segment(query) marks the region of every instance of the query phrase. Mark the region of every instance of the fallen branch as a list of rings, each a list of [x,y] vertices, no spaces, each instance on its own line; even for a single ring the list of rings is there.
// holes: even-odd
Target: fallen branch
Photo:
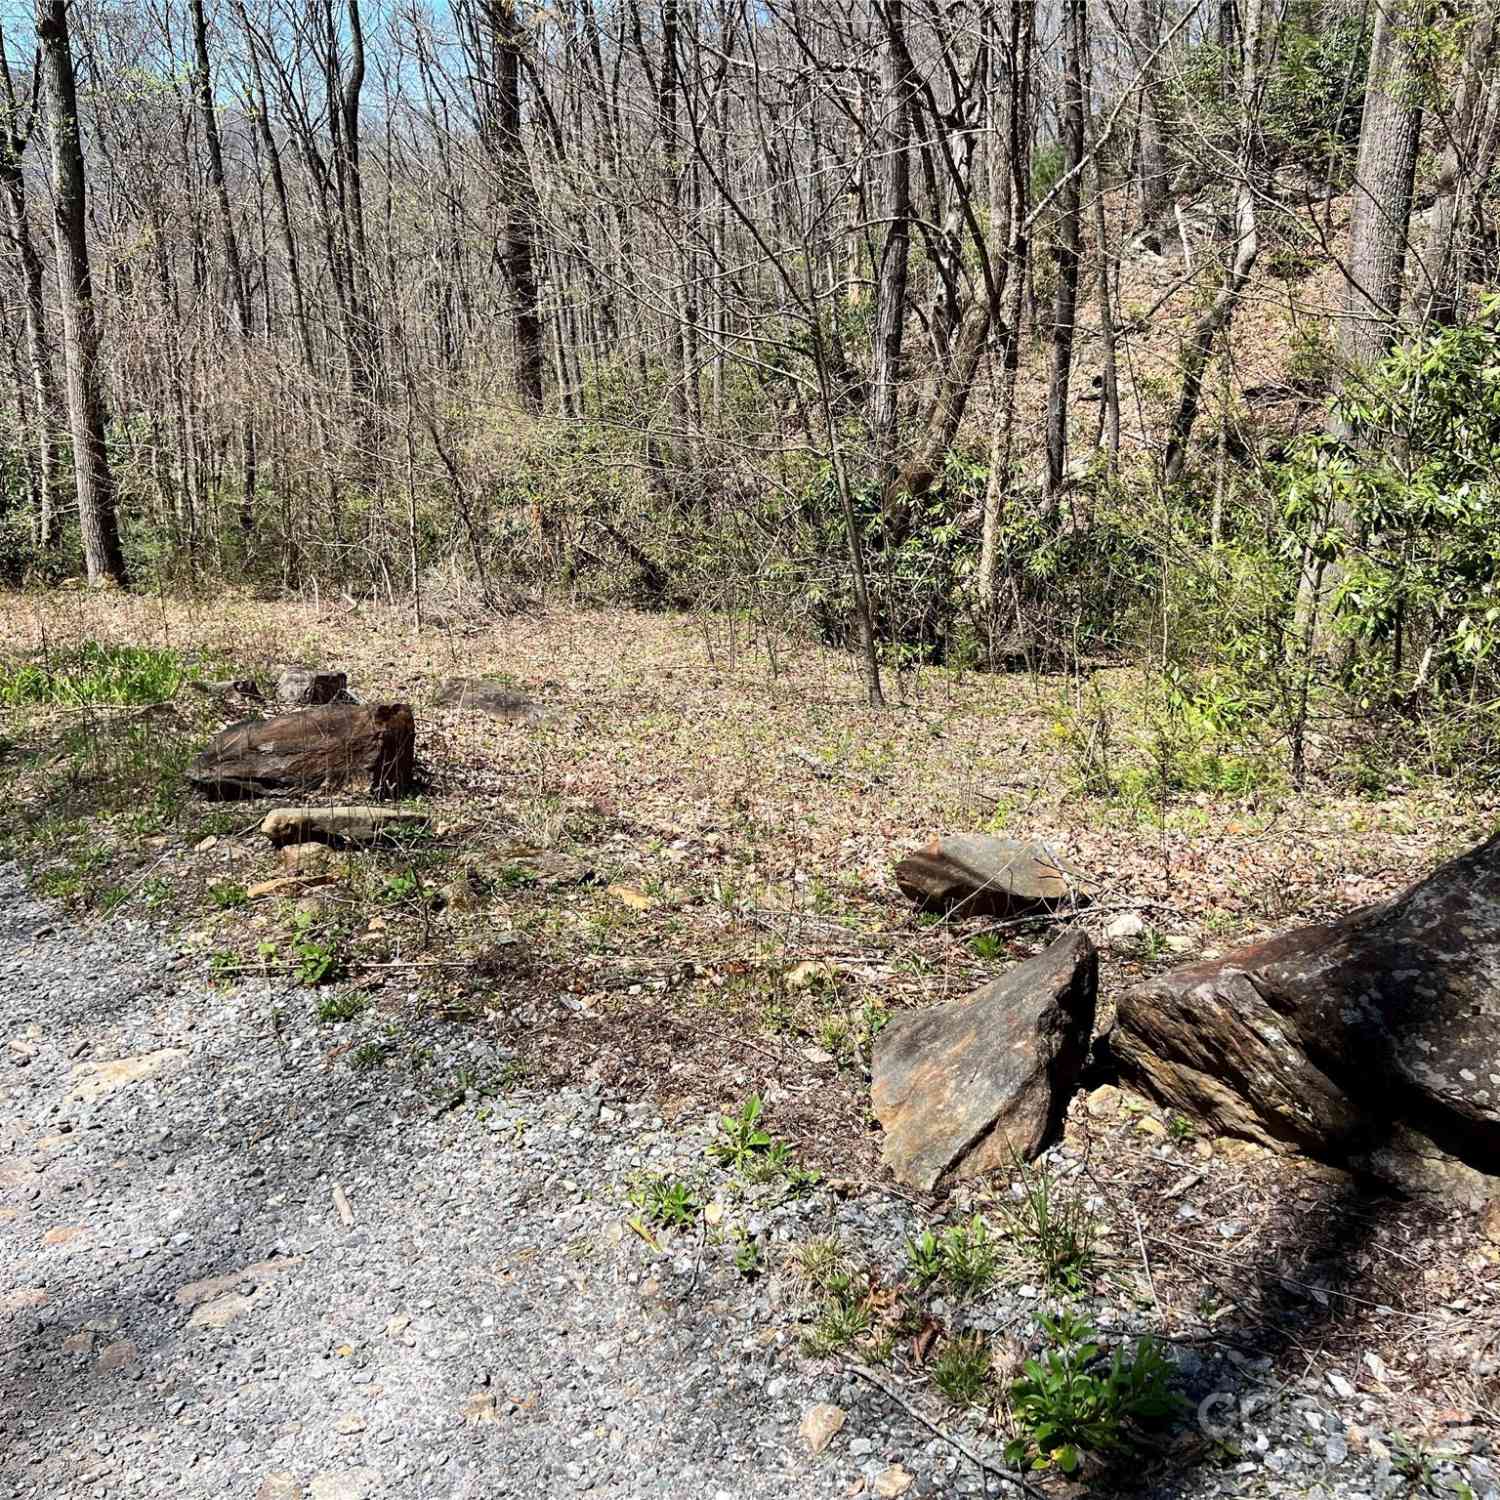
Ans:
[[[1018,1472],[1004,1467],[984,1457],[922,1414],[868,1369],[850,1362],[845,1368],[874,1387],[900,1408],[911,1418],[948,1444],[977,1467],[982,1474],[989,1474],[1011,1484],[1037,1500],[1050,1500],[1045,1491],[1033,1484]]]

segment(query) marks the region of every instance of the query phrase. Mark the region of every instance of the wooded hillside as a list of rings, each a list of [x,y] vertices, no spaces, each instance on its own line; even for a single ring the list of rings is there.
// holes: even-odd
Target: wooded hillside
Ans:
[[[3,35],[6,399],[0,422],[0,560],[12,578],[113,580],[173,589],[213,584],[500,602],[560,584],[591,597],[738,610],[856,648],[873,702],[884,670],[916,660],[1035,666],[1123,651],[1148,658],[1195,713],[1272,721],[1300,777],[1307,718],[1324,688],[1364,706],[1488,701],[1498,598],[1491,470],[1500,435],[1491,189],[1500,120],[1494,0],[1469,8],[1324,0],[805,4],[563,3],[190,0],[42,0]]]

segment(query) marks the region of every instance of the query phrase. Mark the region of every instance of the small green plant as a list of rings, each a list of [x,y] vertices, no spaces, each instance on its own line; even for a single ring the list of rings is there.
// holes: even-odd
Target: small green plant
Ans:
[[[742,1230],[737,1235],[734,1263],[737,1271],[748,1279],[758,1275],[764,1269],[762,1252],[754,1239]]]
[[[396,1043],[387,1037],[362,1043],[351,1055],[351,1067],[358,1071],[371,1071],[383,1067],[396,1048]]]
[[[1141,1339],[1128,1357],[1119,1347],[1104,1365],[1094,1331],[1082,1320],[1064,1316],[1040,1319],[1051,1346],[1040,1358],[1026,1361],[1023,1375],[1011,1386],[1011,1414],[1018,1431],[1006,1450],[1006,1461],[1018,1467],[1056,1468],[1069,1475],[1078,1469],[1083,1453],[1127,1450],[1139,1447],[1137,1427],[1174,1416],[1185,1403],[1168,1388],[1173,1368],[1153,1339]]]
[[[419,897],[422,889],[422,882],[415,872],[406,872],[386,876],[379,896],[386,903],[392,905],[405,905]]]
[[[976,1333],[949,1339],[945,1341],[932,1368],[932,1381],[952,1406],[965,1409],[979,1405],[989,1388],[992,1370],[992,1355],[988,1340]]]
[[[843,1243],[835,1236],[816,1236],[791,1248],[786,1255],[786,1274],[794,1285],[807,1291],[826,1294],[836,1285],[847,1287],[854,1266]]]
[[[161,905],[170,900],[174,889],[172,882],[164,877],[152,877],[143,882],[139,889],[140,898],[143,904],[153,908]]]
[[[0,666],[0,704],[13,708],[29,705],[144,705],[164,702],[174,697],[188,671],[177,651],[106,644],[87,639],[75,647],[49,653],[41,659],[12,667]]]
[[[1020,1198],[1008,1206],[1011,1234],[1018,1246],[1031,1258],[1045,1283],[1065,1292],[1079,1292],[1092,1275],[1095,1266],[1094,1221],[1079,1197],[1061,1190],[1045,1163],[1034,1169],[1018,1158],[1014,1164],[1020,1179]]]
[[[249,902],[248,891],[244,885],[234,882],[219,882],[209,887],[207,893],[211,904],[218,910],[230,910],[246,906]]]
[[[1179,1114],[1173,1114],[1167,1122],[1167,1132],[1170,1139],[1175,1143],[1180,1145],[1185,1144],[1194,1139],[1195,1131],[1193,1124],[1185,1117]]]
[[[1394,1430],[1388,1434],[1392,1471],[1406,1481],[1410,1494],[1433,1496],[1453,1495],[1458,1500],[1473,1500],[1473,1491],[1468,1485],[1456,1480],[1446,1482],[1437,1472],[1440,1465],[1457,1457],[1453,1452],[1429,1448],[1419,1440],[1413,1440]]]
[[[687,1183],[655,1174],[641,1178],[628,1194],[629,1200],[640,1212],[643,1218],[669,1228],[686,1229],[696,1222],[701,1211],[700,1203]]]
[[[868,1286],[853,1278],[843,1291],[832,1292],[824,1300],[813,1322],[802,1338],[803,1351],[814,1357],[824,1357],[844,1351],[867,1337],[873,1328]]]
[[[769,1151],[773,1140],[760,1124],[764,1106],[760,1094],[753,1094],[741,1104],[738,1114],[722,1116],[720,1124],[721,1137],[709,1147],[711,1154],[725,1167],[742,1171],[754,1164],[760,1155]]]
[[[299,982],[309,987],[316,987],[341,977],[344,967],[337,935],[321,927],[312,911],[298,912],[294,924],[290,947],[294,973]]]
[[[366,997],[353,992],[339,992],[322,997],[318,1002],[315,1013],[319,1024],[337,1024],[353,1020],[360,1016],[367,1007]]]
[[[938,1235],[929,1230],[908,1243],[908,1272],[914,1284],[921,1288],[940,1281],[958,1296],[976,1295],[993,1285],[998,1273],[998,1246],[987,1222],[977,1213],[968,1223],[951,1226]]]
[[[538,884],[538,878],[535,872],[520,864],[510,864],[500,868],[495,877],[495,885],[504,890],[519,890],[533,888]]]
[[[209,969],[210,979],[215,982],[232,982],[240,966],[240,960],[236,954],[227,950],[217,950],[210,957]]]
[[[1005,944],[998,934],[990,933],[980,933],[971,940],[970,947],[976,957],[985,961],[994,961],[1005,957]]]

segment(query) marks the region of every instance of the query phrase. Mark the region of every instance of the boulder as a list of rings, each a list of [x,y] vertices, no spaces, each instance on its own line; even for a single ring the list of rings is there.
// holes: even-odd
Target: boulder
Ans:
[[[1057,906],[1080,895],[1082,886],[1091,883],[1041,844],[988,835],[959,835],[939,838],[899,861],[895,868],[896,883],[905,895],[929,909],[1006,917]]]
[[[1017,965],[964,1000],[899,1016],[882,1031],[874,1047],[871,1109],[886,1131],[882,1158],[900,1181],[929,1192],[947,1172],[965,1178],[1008,1167],[1014,1158],[1030,1159],[1040,1152],[1057,1129],[1086,1059],[1094,1021],[1097,985],[1097,954],[1086,933],[1066,933],[1040,954]]]
[[[536,724],[547,715],[543,705],[495,682],[477,679],[452,679],[443,683],[434,702],[436,707],[450,708],[481,713],[497,721]]]
[[[258,829],[275,846],[283,849],[305,845],[372,845],[430,825],[428,814],[377,806],[347,805],[339,806],[280,808],[266,815]]]
[[[1123,1076],[1164,1105],[1200,1120],[1214,1130],[1366,1171],[1409,1188],[1495,1192],[1500,1180],[1479,1173],[1500,1173],[1500,835],[1436,870],[1396,899],[1170,972],[1133,988],[1121,998],[1110,1046]]]
[[[283,670],[278,680],[275,693],[277,704],[289,707],[305,707],[325,705],[348,700],[347,691],[347,675],[341,672],[315,672],[303,667],[293,666]]]
[[[264,719],[245,720],[220,731],[187,769],[187,780],[210,797],[250,797],[272,792],[359,784],[378,795],[395,795],[410,786],[414,769],[415,724],[408,704],[367,706],[330,705]]]

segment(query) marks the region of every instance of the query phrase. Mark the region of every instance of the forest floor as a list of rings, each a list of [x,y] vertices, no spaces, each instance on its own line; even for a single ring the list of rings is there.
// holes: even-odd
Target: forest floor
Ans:
[[[162,649],[203,677],[273,680],[284,663],[343,670],[360,700],[412,703],[433,837],[348,859],[317,889],[249,894],[282,872],[250,805],[204,803],[181,780],[186,759],[231,715],[183,686],[157,704],[12,708],[0,728],[4,841],[37,892],[65,906],[91,956],[160,937],[182,1002],[113,1044],[120,1057],[177,1048],[172,1073],[191,1091],[196,1047],[230,1051],[229,1018],[284,1068],[319,1123],[372,1110],[371,1160],[291,1173],[281,1190],[322,1213],[312,1253],[338,1265],[342,1217],[323,1203],[341,1169],[396,1215],[404,1193],[376,1181],[410,1141],[438,1154],[450,1182],[542,1125],[536,1216],[573,1211],[617,1282],[653,1285],[679,1332],[715,1316],[758,1349],[742,1422],[697,1469],[670,1468],[637,1486],[623,1438],[580,1469],[604,1494],[835,1493],[982,1491],[980,1470],[927,1422],[995,1465],[1008,1430],[994,1379],[963,1409],[936,1391],[945,1351],[965,1328],[1038,1344],[1037,1311],[1061,1297],[1115,1341],[1149,1332],[1169,1342],[1185,1392],[1231,1418],[1185,1419],[1146,1464],[1091,1459],[1080,1482],[1048,1472],[1034,1481],[1057,1494],[1145,1487],[1162,1494],[1495,1492],[1487,1453],[1500,1399],[1500,1255],[1468,1202],[1433,1208],[1375,1198],[1337,1172],[1195,1134],[1108,1087],[1078,1097],[1043,1182],[1091,1224],[1087,1272],[1051,1288],[1016,1233],[982,1290],[917,1298],[903,1280],[904,1242],[929,1224],[1014,1223],[1012,1184],[927,1201],[889,1189],[866,1104],[869,1043],[892,1011],[962,995],[1059,929],[921,918],[893,886],[894,858],[937,833],[980,829],[1042,840],[1101,883],[1084,923],[1101,944],[1101,1028],[1123,987],[1157,968],[1390,895],[1493,828],[1494,806],[1324,734],[1308,789],[1294,793],[1270,756],[1215,754],[1174,741],[1136,673],[1104,666],[1088,680],[927,670],[889,681],[890,709],[864,708],[851,662],[835,653],[746,637],[732,622],[556,609],[493,624],[452,611],[444,622],[344,603],[325,609],[228,598],[205,605],[59,594],[0,599],[5,664],[98,641]],[[8,1358],[66,1329],[24,1290],[51,1289],[37,1240],[52,1174],[100,1136],[42,1132],[26,1078],[7,1093],[6,1260],[15,1270]],[[704,1147],[752,1094],[789,1165],[756,1181],[704,1158]],[[369,1493],[470,1493],[425,1448],[392,1469],[370,1424],[361,1469]],[[433,704],[442,681],[488,677],[539,705],[529,722],[504,723]],[[66,1075],[42,987],[6,1014],[14,1056]],[[805,1266],[830,1231],[864,1280],[863,1328]],[[311,1449],[276,1465],[253,1438],[225,1438],[231,1493],[256,1493],[250,1473],[303,1474]],[[795,1428],[814,1397],[847,1412],[846,1429],[815,1459]],[[529,1289],[522,1309],[495,1306],[526,1346],[545,1335],[545,1286],[512,1269]],[[196,1241],[194,1276],[251,1264],[290,1229],[240,1250]],[[758,1420],[779,1479],[736,1481],[716,1460],[756,1461]],[[283,1154],[306,1138],[269,1103],[259,1127]],[[1145,919],[1139,936],[1107,941],[1109,922],[1127,911]],[[232,1155],[231,1108],[201,1124]],[[183,1005],[204,1015],[208,1040],[184,1039]],[[1153,772],[1167,757],[1193,771],[1175,787]],[[411,1421],[395,1383],[382,1423]],[[668,1407],[685,1392],[633,1381]],[[57,1470],[33,1469],[39,1492],[56,1493]],[[350,1294],[382,1275],[376,1250]],[[691,1212],[662,1204],[681,1185]]]

